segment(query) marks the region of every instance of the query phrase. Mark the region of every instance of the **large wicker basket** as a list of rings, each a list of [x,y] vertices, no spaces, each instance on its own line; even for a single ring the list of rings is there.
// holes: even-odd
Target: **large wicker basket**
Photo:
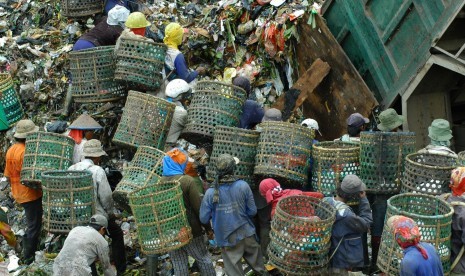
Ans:
[[[114,80],[114,76],[116,67],[116,59],[114,53],[114,46],[103,46],[77,51],[73,51],[69,53],[70,67],[70,71],[72,75],[72,94],[75,102],[104,102],[115,101],[126,96],[126,88],[120,83]]]
[[[99,13],[103,12],[103,5],[105,1],[97,0],[61,0],[61,15],[68,17],[83,17],[88,16]]]
[[[242,88],[224,83],[212,81],[199,81],[196,86],[196,91],[193,95],[192,101],[188,109],[187,122],[184,129],[181,134],[181,138],[185,139],[189,142],[196,145],[205,144],[212,144],[215,126],[220,126],[237,127],[239,124],[239,120],[242,113],[242,106],[246,99],[246,93]]]
[[[135,156],[124,171],[122,180],[118,184],[113,194],[113,198],[119,207],[130,213],[133,211],[130,208],[128,194],[142,187],[156,183],[162,174],[163,165],[162,161],[165,153],[155,148],[144,146],[140,146],[137,150]]]
[[[23,118],[24,114],[22,106],[19,99],[18,95],[15,90],[13,85],[13,81],[9,73],[0,73],[0,94],[1,98],[0,102],[4,109],[5,114],[8,122],[2,122],[11,127],[17,122]]]
[[[441,259],[445,275],[449,275],[450,267],[450,246],[451,227],[453,211],[452,207],[446,202],[436,197],[429,195],[407,193],[394,196],[389,199],[385,222],[391,217],[395,215],[401,215],[406,216],[412,219],[418,224],[421,235],[421,241],[434,245]],[[403,251],[397,243],[392,233],[392,229],[385,223],[377,261],[377,265],[379,269],[388,275],[399,275],[400,263],[403,257]]]
[[[465,166],[465,151],[461,151],[463,152],[458,153],[458,161],[459,165],[464,166]]]
[[[333,194],[337,187],[345,176],[351,174],[359,175],[359,162],[360,148],[357,144],[334,141],[336,142],[321,142],[314,145],[312,150],[313,162],[312,185],[315,190],[322,193],[326,196],[334,195]]]
[[[139,146],[148,146],[163,150],[165,145],[166,140],[171,124],[175,108],[175,104],[169,102],[163,99],[147,94],[135,91],[130,91],[124,108],[122,117],[113,138],[113,142],[125,146],[136,148]]]
[[[28,135],[26,139],[26,146],[21,173],[21,183],[31,188],[38,188],[41,183],[41,175],[43,171],[58,170],[67,170],[72,165],[72,161],[75,141],[70,137],[59,134],[42,132],[37,132]]]
[[[401,181],[404,170],[405,156],[416,151],[415,144],[416,140],[415,133],[409,132],[362,132],[360,139],[360,177],[367,187],[367,191],[374,194],[394,194],[400,192]]]
[[[440,195],[451,191],[449,187],[450,181],[451,171],[457,167],[457,158],[448,156],[426,153],[413,153],[406,156],[405,170],[402,181],[402,186],[401,193],[412,192],[416,192],[424,194],[436,195]]]
[[[287,184],[300,186],[304,186],[307,182],[308,178],[309,162],[311,155],[312,142],[314,137],[314,130],[294,124],[285,122],[266,122],[259,124],[262,128],[258,144],[254,174],[264,177],[271,177],[275,178],[282,184]]]
[[[218,126],[215,129],[213,146],[213,150],[210,159],[209,167],[207,165],[207,178],[211,181],[214,177],[214,165],[220,154],[229,154],[237,158],[241,161],[237,166],[234,173],[237,178],[245,180],[252,187],[254,184],[253,174],[255,163],[256,152],[260,133],[256,131],[232,127]]]
[[[185,206],[184,205],[182,192],[179,181],[173,181],[171,182],[160,182],[153,185],[147,186],[133,192],[129,195],[130,205],[132,209],[138,231],[139,242],[142,250],[145,254],[156,254],[165,253],[179,248],[189,243],[192,237],[191,230],[187,219]]]
[[[271,224],[270,241],[268,248],[268,253],[271,263],[281,271],[287,275],[325,275],[329,261],[328,255],[330,247],[330,240],[332,228],[335,218],[336,209],[329,204],[318,199],[306,196],[290,196],[279,201],[276,210],[276,212]]]
[[[95,211],[95,206],[94,189],[91,171],[63,171],[47,171],[42,173],[43,205],[43,226],[46,231],[53,233],[68,233],[76,226],[83,225],[87,225]]]
[[[164,69],[164,65],[167,48],[164,44],[155,43],[150,41],[137,39],[136,38],[120,37],[116,49],[117,62],[116,66],[115,79],[129,82],[133,84],[137,85],[138,89],[145,90],[154,90],[160,87],[163,81],[162,73]]]

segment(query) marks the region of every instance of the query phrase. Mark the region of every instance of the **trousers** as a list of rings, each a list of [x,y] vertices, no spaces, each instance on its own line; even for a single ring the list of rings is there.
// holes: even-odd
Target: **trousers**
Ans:
[[[200,270],[202,276],[215,276],[216,274],[210,255],[203,240],[204,236],[200,236],[192,239],[190,243],[178,249],[169,252],[169,255],[172,261],[175,276],[180,276],[189,275],[188,270],[189,266],[188,261],[188,255],[192,257],[196,260]]]
[[[108,219],[108,226],[107,230],[112,241],[111,242],[112,257],[115,264],[116,270],[121,273],[126,270],[126,257],[124,241],[124,236],[123,232],[120,227],[115,221],[115,219]]]
[[[245,275],[244,271],[242,267],[241,261],[242,257],[252,269],[259,275],[269,275],[265,269],[264,264],[263,257],[260,246],[257,242],[254,236],[250,236],[238,242],[235,246],[231,247],[224,247],[221,252],[224,264],[224,270],[227,276],[241,276]]]
[[[40,239],[40,235],[42,224],[42,217],[43,213],[42,204],[42,197],[37,199],[29,202],[26,202],[21,204],[24,209],[27,223],[27,228],[26,233],[24,239],[23,254],[25,260],[33,260],[35,256],[35,252],[38,248],[39,243]]]

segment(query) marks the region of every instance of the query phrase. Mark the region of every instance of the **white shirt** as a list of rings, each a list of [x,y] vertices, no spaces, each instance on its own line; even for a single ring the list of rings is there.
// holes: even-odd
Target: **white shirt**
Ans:
[[[422,149],[417,152],[420,153],[427,153],[441,155],[448,156],[456,158],[459,156],[453,151],[449,148],[445,146],[439,146],[429,145]]]
[[[174,102],[176,105],[172,121],[167,137],[166,143],[176,143],[184,127],[187,122],[187,110],[185,110],[179,102]]]
[[[84,159],[83,152],[84,145],[87,141],[86,137],[81,140],[81,143],[79,144],[76,143],[74,147],[73,160],[73,164],[75,164],[82,161]]]

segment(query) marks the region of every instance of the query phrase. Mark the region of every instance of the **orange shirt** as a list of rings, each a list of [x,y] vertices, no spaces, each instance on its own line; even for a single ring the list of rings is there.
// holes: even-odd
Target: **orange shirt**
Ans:
[[[40,189],[36,190],[25,186],[20,183],[20,175],[23,163],[23,159],[25,151],[25,144],[21,143],[17,143],[12,146],[8,149],[6,156],[6,165],[4,173],[4,176],[9,177],[11,186],[11,190],[14,198],[18,203],[24,203],[32,201],[37,199],[42,196],[42,190]]]

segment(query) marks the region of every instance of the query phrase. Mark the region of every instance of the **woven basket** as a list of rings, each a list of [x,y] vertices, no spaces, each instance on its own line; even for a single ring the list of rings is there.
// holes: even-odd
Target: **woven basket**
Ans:
[[[181,134],[182,138],[195,145],[205,144],[211,144],[213,140],[215,126],[220,126],[237,127],[239,124],[239,120],[242,113],[242,106],[246,99],[246,93],[242,88],[224,83],[212,81],[199,81],[196,86],[196,91],[193,95],[192,101],[188,109],[187,123]]]
[[[305,185],[308,179],[309,161],[311,154],[312,143],[314,136],[314,130],[305,127],[290,123],[282,122],[266,122],[259,124],[262,128],[258,144],[254,174],[266,177],[272,177],[277,179],[281,184],[286,183],[291,185],[295,184],[299,186]]]
[[[128,194],[142,187],[156,183],[162,174],[163,165],[162,160],[166,153],[154,148],[145,146],[140,146],[137,150],[135,156],[124,171],[124,175],[122,179],[118,184],[113,194],[113,198],[119,207],[130,213],[133,211],[130,208]]]
[[[214,166],[217,158],[222,154],[229,154],[237,158],[241,161],[236,167],[234,172],[236,177],[245,181],[253,187],[254,183],[253,174],[255,162],[255,158],[260,132],[233,127],[217,126],[215,129],[214,135],[213,150],[210,159],[209,167],[207,165],[207,178],[211,181],[215,177]]]
[[[135,91],[129,91],[129,92],[121,119],[113,138],[113,142],[125,146],[136,148],[139,146],[148,146],[163,150],[165,145],[166,140],[171,124],[175,108],[175,104],[169,102],[163,99],[147,94]]]
[[[24,112],[18,95],[15,90],[13,85],[13,81],[9,73],[0,73],[0,94],[1,98],[0,102],[4,109],[5,114],[8,122],[5,122],[11,127],[17,122],[23,118]]]
[[[347,143],[335,141],[336,142],[321,142],[313,145],[312,152],[314,163],[313,162],[312,184],[313,188],[327,196],[332,196],[337,187],[345,176],[351,174],[359,175],[359,163],[360,147],[352,143]]]
[[[75,102],[85,103],[88,102],[104,102],[115,101],[126,96],[126,89],[122,84],[115,81],[114,77],[116,65],[116,59],[114,53],[114,46],[103,46],[77,51],[73,51],[69,53],[70,66],[70,70],[72,77],[72,94]]]
[[[408,154],[415,152],[415,141],[416,143],[415,133],[409,132],[362,132],[360,138],[360,177],[367,187],[367,191],[374,194],[394,194],[400,192],[400,183],[403,175],[405,158]]]
[[[182,192],[179,181],[173,181],[169,182],[159,182],[154,185],[147,186],[133,192],[129,196],[130,203],[137,226],[139,241],[142,251],[146,254],[156,254],[165,253],[179,248],[189,243],[192,237],[191,230],[187,219],[185,206],[184,205]]]
[[[46,231],[53,233],[69,233],[74,226],[87,225],[95,211],[94,189],[92,175],[91,171],[47,171],[42,173],[43,205],[43,226]]]
[[[458,153],[458,161],[459,165],[464,166],[465,166],[465,151],[461,151],[463,152]]]
[[[106,1],[96,0],[61,0],[61,15],[68,17],[81,17],[88,16],[99,13],[103,12],[103,3]]]
[[[37,132],[28,135],[26,139],[26,146],[21,173],[21,183],[31,188],[38,188],[41,183],[41,173],[45,171],[56,170],[67,170],[72,165],[72,161],[75,141],[70,137],[59,134],[42,132]]]
[[[160,87],[163,81],[162,71],[164,70],[164,65],[167,48],[166,45],[144,40],[140,40],[135,38],[120,37],[115,53],[116,53],[117,59],[115,75],[115,79],[126,81],[139,85],[139,88],[144,86],[144,90],[154,90]]]
[[[401,193],[416,192],[424,194],[436,195],[440,195],[444,193],[450,192],[450,187],[449,189],[451,171],[457,167],[457,158],[448,156],[426,153],[413,153],[406,156],[405,170],[402,181],[402,186]]]
[[[267,251],[272,265],[288,275],[322,275],[326,271],[329,260],[328,255],[330,247],[330,241],[332,226],[335,220],[335,208],[327,203],[315,198],[304,196],[290,196],[279,201],[277,206],[275,215],[271,223],[270,242]],[[318,216],[319,220],[316,220],[314,216]]]
[[[406,216],[412,219],[418,224],[421,235],[421,241],[434,245],[441,259],[445,275],[448,275],[450,270],[450,241],[453,210],[449,204],[439,198],[429,195],[408,193],[394,196],[388,200],[388,206],[377,262],[379,269],[388,275],[399,275],[400,263],[403,257],[403,251],[397,243],[391,229],[386,223],[391,216],[398,215]]]

